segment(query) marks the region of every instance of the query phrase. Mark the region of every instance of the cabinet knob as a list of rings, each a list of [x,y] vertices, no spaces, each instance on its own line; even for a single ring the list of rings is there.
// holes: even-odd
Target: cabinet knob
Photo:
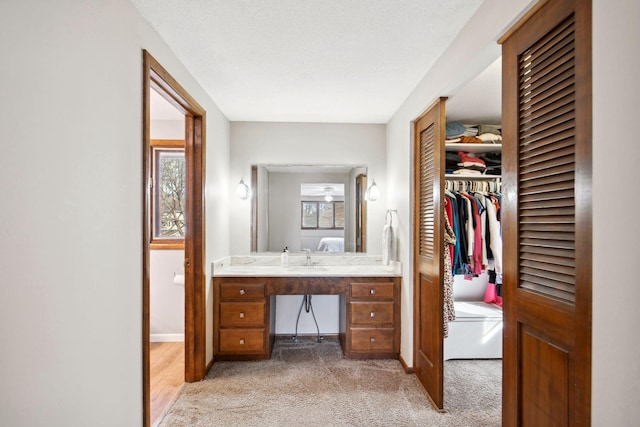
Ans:
[[[244,318],[245,317],[245,313],[244,312],[240,312],[239,315],[240,318]]]
[[[370,293],[371,295],[375,295],[376,291],[375,289],[370,289]]]
[[[371,343],[375,343],[376,342],[376,338],[374,337],[370,337],[370,341]]]
[[[242,338],[239,340],[239,344],[241,345],[244,345],[245,344],[245,340],[246,339]]]
[[[239,293],[241,294],[239,295],[245,295],[245,291],[244,289],[240,289]]]
[[[373,317],[371,318],[375,317],[375,312],[373,311],[371,312],[370,313],[370,317]]]

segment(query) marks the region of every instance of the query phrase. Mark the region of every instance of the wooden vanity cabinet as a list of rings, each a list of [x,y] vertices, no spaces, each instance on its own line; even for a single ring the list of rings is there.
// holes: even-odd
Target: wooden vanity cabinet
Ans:
[[[214,305],[214,353],[217,360],[250,360],[269,359],[273,336],[270,332],[275,324],[275,297],[270,297],[266,295],[267,281],[263,278],[213,278]]]
[[[340,340],[345,358],[357,359],[370,358],[398,358],[400,342],[400,277],[221,277],[215,276],[213,280],[214,310],[213,329],[214,356],[216,360],[257,360],[269,358],[275,337],[275,319],[276,295],[332,294],[340,296]]]
[[[357,359],[372,358],[398,358],[400,343],[400,278],[394,277],[388,278],[365,277],[350,279],[347,293],[341,297],[341,319],[340,323],[343,328],[340,335],[341,342],[345,358]]]

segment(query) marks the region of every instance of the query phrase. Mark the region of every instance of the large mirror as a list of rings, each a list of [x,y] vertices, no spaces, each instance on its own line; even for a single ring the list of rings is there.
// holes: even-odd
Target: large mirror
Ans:
[[[286,247],[291,251],[301,251],[306,249],[328,253],[355,252],[366,252],[366,202],[365,198],[367,167],[363,165],[285,165],[264,164],[252,166],[251,187],[253,191],[252,204],[252,237],[251,248],[253,252],[280,252]]]

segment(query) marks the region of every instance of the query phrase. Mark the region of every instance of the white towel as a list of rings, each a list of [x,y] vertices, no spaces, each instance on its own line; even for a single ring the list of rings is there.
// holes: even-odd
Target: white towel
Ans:
[[[383,231],[383,240],[382,249],[383,265],[389,265],[391,261],[395,260],[396,252],[396,242],[395,235],[392,224],[385,224]]]

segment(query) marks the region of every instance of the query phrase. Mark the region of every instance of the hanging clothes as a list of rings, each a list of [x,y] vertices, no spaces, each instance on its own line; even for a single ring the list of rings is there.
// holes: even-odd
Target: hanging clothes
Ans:
[[[498,275],[498,283],[501,283],[502,269],[502,239],[500,215],[500,203],[499,184],[495,183],[448,180],[444,200],[449,223],[456,237],[456,244],[452,246],[451,265],[453,275],[460,274],[477,276],[485,272],[492,264]]]
[[[456,244],[456,238],[453,230],[450,224],[449,216],[445,208],[444,214],[445,216],[444,245],[443,249],[444,255],[444,293],[443,316],[443,328],[444,338],[448,337],[448,322],[455,320],[455,310],[453,292],[453,278],[450,251],[450,247]],[[447,203],[445,198],[445,205]]]
[[[481,274],[483,270],[482,230],[481,219],[480,215],[484,208],[475,197],[466,193],[461,194],[468,200],[468,206],[469,216],[472,220],[467,222],[467,232],[469,236],[468,247],[468,253],[467,253],[470,265],[471,274],[477,275]]]
[[[467,242],[467,235],[466,224],[468,220],[466,205],[465,200],[459,193],[455,193],[455,206],[457,206],[456,224],[454,226],[457,241],[454,260],[455,260],[455,265],[454,274],[466,274],[468,269]]]
[[[446,217],[447,221],[452,229],[455,236],[455,230],[453,230],[453,213],[452,206],[451,202],[446,199],[448,198],[445,198],[445,203]],[[455,245],[450,245],[449,248],[449,252],[451,264],[453,264],[455,248]]]

